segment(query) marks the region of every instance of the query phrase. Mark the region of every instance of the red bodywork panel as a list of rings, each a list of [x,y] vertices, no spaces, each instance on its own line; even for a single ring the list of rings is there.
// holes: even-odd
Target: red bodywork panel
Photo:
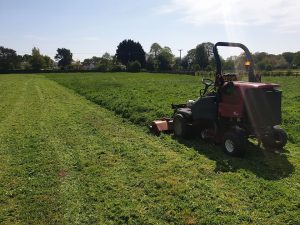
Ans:
[[[248,89],[255,89],[259,88],[266,89],[271,89],[279,87],[279,85],[278,84],[268,83],[259,83],[249,82],[235,81],[233,82],[234,86],[234,92],[230,94],[222,94],[220,104],[219,102],[218,112],[220,117],[235,118],[240,118],[244,117],[244,111],[245,113],[244,105],[244,101],[245,91]],[[225,87],[229,83],[226,83],[222,86]]]

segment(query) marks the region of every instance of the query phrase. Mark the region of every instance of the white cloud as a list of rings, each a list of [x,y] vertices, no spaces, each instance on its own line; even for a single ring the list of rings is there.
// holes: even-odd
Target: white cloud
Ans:
[[[286,32],[300,32],[300,0],[222,0],[170,0],[167,4],[163,5],[158,11],[163,14],[174,13],[178,14],[183,21],[196,25],[213,24],[249,26],[271,26],[279,31]]]

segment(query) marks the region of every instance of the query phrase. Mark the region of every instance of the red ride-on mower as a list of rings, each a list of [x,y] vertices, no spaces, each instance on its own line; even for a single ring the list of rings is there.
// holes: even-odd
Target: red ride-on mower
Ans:
[[[219,42],[214,45],[213,51],[216,63],[216,75],[215,80],[207,79],[203,79],[204,89],[200,91],[200,97],[194,101],[190,99],[186,104],[172,105],[172,109],[174,109],[174,115],[170,118],[165,118],[153,121],[150,126],[151,131],[156,134],[163,132],[174,132],[174,136],[185,138],[189,137],[192,133],[197,134],[204,140],[212,140],[218,143],[222,143],[225,152],[230,155],[242,155],[245,151],[245,145],[248,138],[255,138],[267,148],[279,149],[284,147],[287,142],[287,135],[285,131],[277,126],[281,123],[281,91],[278,89],[279,85],[270,83],[260,83],[260,77],[254,74],[254,63],[248,48],[242,44],[238,43]],[[248,74],[248,82],[242,81],[237,81],[237,74],[222,74],[221,61],[218,52],[218,46],[238,47],[243,49],[245,53],[245,64]]]

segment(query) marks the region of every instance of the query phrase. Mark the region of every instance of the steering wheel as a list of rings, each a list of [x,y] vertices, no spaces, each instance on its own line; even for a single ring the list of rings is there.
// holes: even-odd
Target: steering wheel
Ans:
[[[214,81],[208,78],[204,78],[203,77],[202,82],[205,86],[204,90],[201,90],[200,91],[200,96],[202,96],[206,94],[208,90],[209,87],[214,85]],[[203,93],[201,92],[203,91]]]
[[[208,87],[213,85],[214,83],[214,81],[208,78],[204,78],[203,77],[202,82],[205,86],[209,86]]]

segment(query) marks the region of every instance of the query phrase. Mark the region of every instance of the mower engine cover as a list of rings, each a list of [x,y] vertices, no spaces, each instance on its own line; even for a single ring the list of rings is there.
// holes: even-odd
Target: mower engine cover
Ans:
[[[281,91],[276,89],[280,86],[276,84],[264,83],[257,83],[249,82],[238,81],[232,82],[225,83],[221,91],[222,95],[221,100],[219,104],[219,115],[222,117],[233,118],[235,117],[242,118],[249,117],[252,126],[259,127],[273,126],[277,125],[281,123]]]

